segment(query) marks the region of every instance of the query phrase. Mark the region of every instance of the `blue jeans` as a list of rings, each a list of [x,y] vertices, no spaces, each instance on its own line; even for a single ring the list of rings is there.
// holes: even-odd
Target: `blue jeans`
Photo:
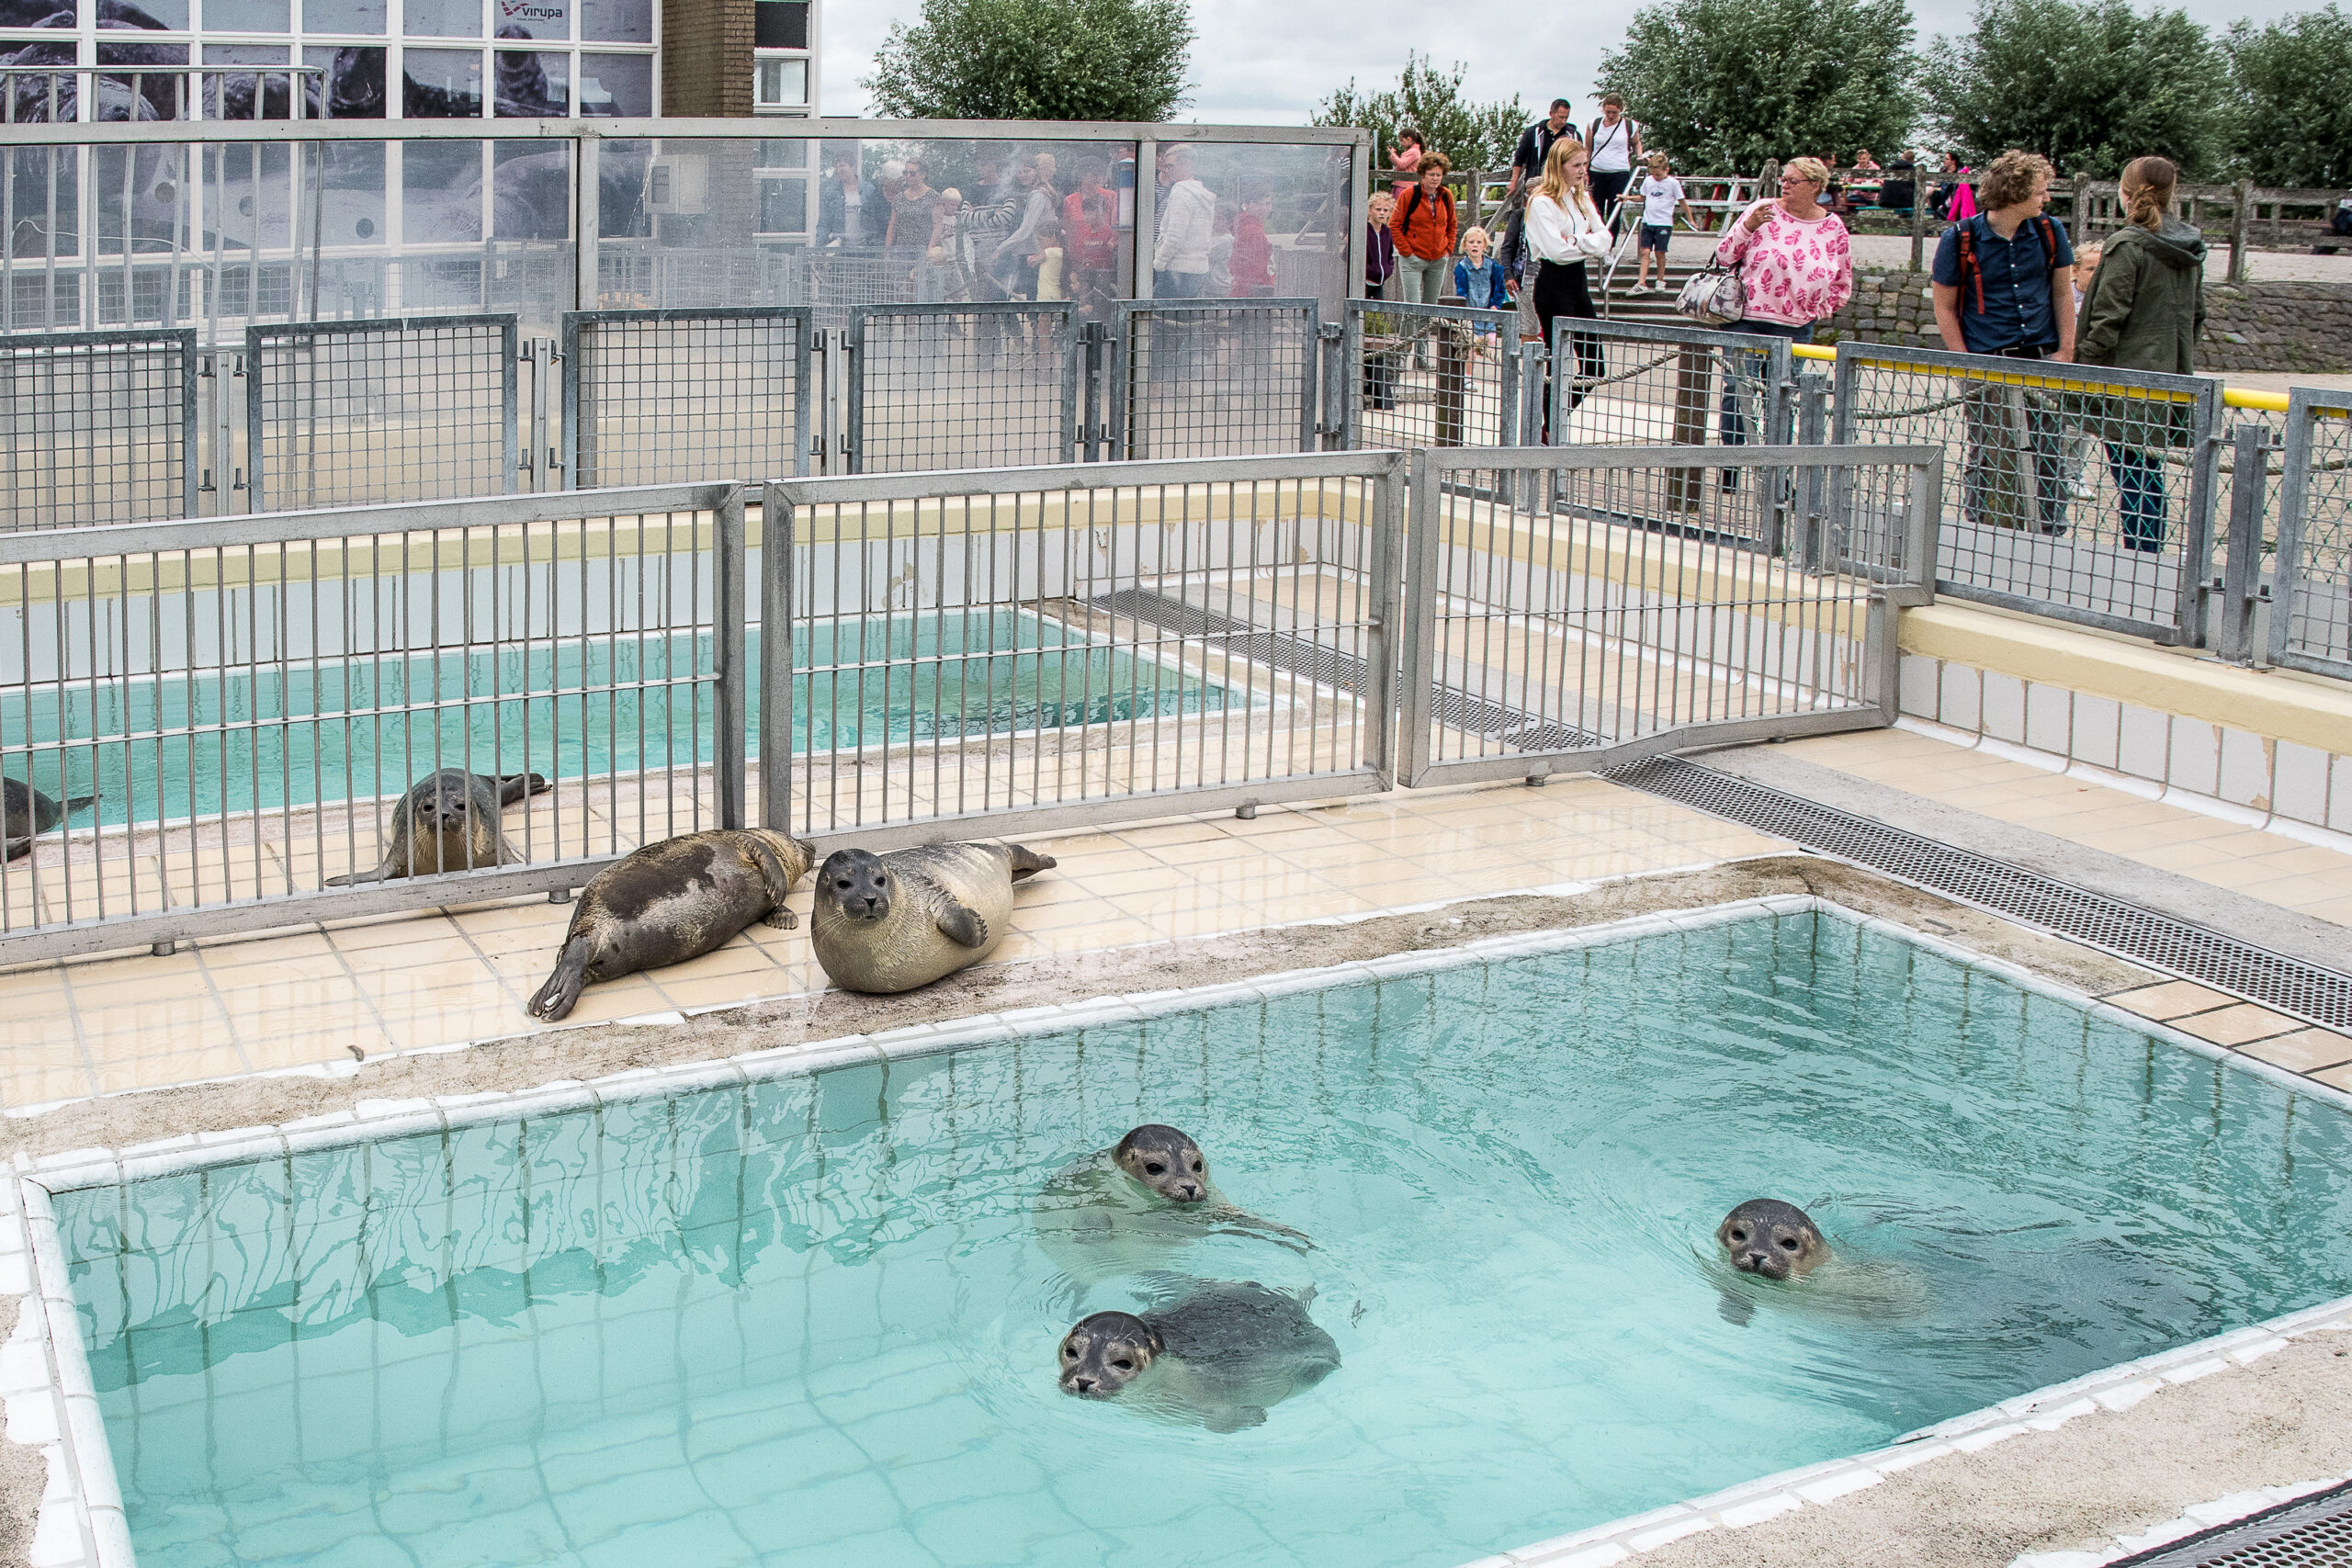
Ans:
[[[2109,441],[2105,446],[2120,500],[2120,514],[2124,548],[2153,552],[2163,548],[2167,526],[2167,498],[2160,457]]]
[[[1738,358],[1745,363],[1726,365],[1725,386],[1721,400],[1721,432],[1724,446],[1745,445],[1747,439],[1745,415],[1740,404],[1743,381],[1750,389],[1761,389],[1770,364],[1762,355],[1741,354]],[[1728,325],[1722,330],[1761,336],[1777,337],[1794,343],[1811,344],[1815,329],[1815,323],[1794,325],[1751,320]],[[1727,469],[1724,476],[1727,487],[1734,477]]]

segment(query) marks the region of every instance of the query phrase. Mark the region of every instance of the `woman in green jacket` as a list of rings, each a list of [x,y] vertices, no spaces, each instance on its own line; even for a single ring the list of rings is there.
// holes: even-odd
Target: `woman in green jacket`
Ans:
[[[2201,274],[2207,246],[2199,231],[2170,215],[2178,171],[2165,159],[2152,156],[2136,159],[2122,171],[2120,194],[2131,223],[2106,242],[2099,265],[2079,310],[2075,358],[2080,364],[2180,375],[2193,374],[2194,344],[2206,321]],[[2150,431],[2167,445],[2177,445],[2169,406],[2141,399],[2108,400],[2106,450],[2119,491],[2124,547],[2152,552],[2163,548],[2167,525],[2167,500],[2160,457],[2122,437]]]

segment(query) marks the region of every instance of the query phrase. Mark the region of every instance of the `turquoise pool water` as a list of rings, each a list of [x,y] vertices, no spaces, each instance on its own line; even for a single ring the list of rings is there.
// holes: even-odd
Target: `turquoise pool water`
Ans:
[[[2351,1290],[2352,1148],[2335,1109],[1837,919],[1802,914],[1724,925],[1006,1044],[61,1195],[56,1206],[142,1568],[582,1563],[622,1567],[1234,1564],[1436,1568],[1870,1444],[2024,1390]],[[1222,1436],[1057,1393],[1054,1346],[1080,1306],[1033,1239],[1027,1205],[1057,1168],[1148,1118],[1193,1130],[1232,1200],[1315,1236],[1306,1256],[1238,1236],[1201,1243],[1184,1265],[1195,1275],[1318,1285],[1312,1309],[1344,1364],[1258,1427]],[[1729,1206],[1760,1193],[1806,1203],[1854,1269],[1849,1292],[1751,1290],[1744,1326],[1727,1316],[1709,1237]],[[1091,1289],[1086,1310],[1137,1301],[1133,1280]]]
[[[526,649],[272,665],[133,682],[0,691],[0,770],[61,798],[97,792],[99,803],[74,824],[139,822],[308,803],[355,798],[400,794],[413,779],[447,765],[576,778],[710,761],[715,742],[712,640],[707,633],[544,641]],[[1199,675],[1094,642],[1051,621],[1009,609],[880,617],[795,629],[793,750],[803,752],[1216,711],[1249,699]],[[757,756],[760,726],[759,629],[747,633],[748,754]],[[642,681],[680,682],[648,694],[591,690]]]

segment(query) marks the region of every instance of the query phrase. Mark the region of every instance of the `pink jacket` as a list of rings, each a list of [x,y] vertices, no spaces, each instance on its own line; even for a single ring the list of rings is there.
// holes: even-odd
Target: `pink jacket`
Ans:
[[[1795,220],[1776,202],[1767,202],[1773,215],[1760,230],[1750,231],[1743,220],[1735,222],[1717,246],[1716,259],[1737,268],[1746,288],[1747,317],[1787,325],[1804,325],[1832,316],[1849,301],[1854,289],[1849,236],[1841,222],[1829,213],[1809,222]]]

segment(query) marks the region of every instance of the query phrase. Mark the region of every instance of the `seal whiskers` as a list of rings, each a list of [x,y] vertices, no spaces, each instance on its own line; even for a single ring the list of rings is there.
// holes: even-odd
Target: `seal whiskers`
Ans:
[[[501,808],[553,787],[544,776],[536,773],[492,776],[444,768],[415,782],[393,808],[390,844],[377,870],[326,878],[324,886],[344,886],[501,864],[521,863],[526,857],[503,836]]]
[[[853,848],[830,855],[818,874],[811,933],[812,949],[830,979],[844,989],[875,994],[897,993],[925,985],[984,959],[1000,945],[1012,916],[1013,885],[1056,864],[1052,857],[1016,844],[966,842],[906,849],[881,855]]]

